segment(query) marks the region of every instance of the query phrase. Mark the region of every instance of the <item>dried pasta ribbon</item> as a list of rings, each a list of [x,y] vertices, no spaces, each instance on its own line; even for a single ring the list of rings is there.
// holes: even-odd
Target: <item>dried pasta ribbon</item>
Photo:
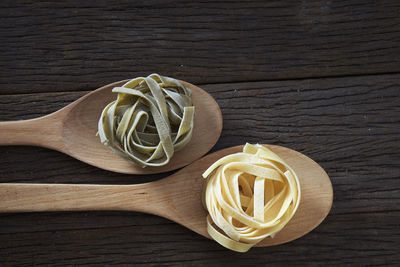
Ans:
[[[211,237],[226,248],[239,252],[246,252],[253,246],[267,237],[272,237],[284,227],[296,212],[300,201],[300,185],[296,173],[277,155],[267,148],[261,145],[246,144],[242,152],[229,155],[220,159],[208,168],[203,174],[207,181],[204,199],[206,207],[209,213],[207,217],[207,230]]]
[[[104,108],[98,123],[98,134],[102,143],[108,146],[117,154],[143,167],[150,166],[162,166],[167,164],[175,152],[181,149],[190,141],[193,129],[194,109],[191,98],[191,91],[182,84],[178,80],[156,74],[152,74],[147,77],[140,77],[130,80],[121,87],[115,87],[112,91],[118,94],[117,100],[110,103]]]

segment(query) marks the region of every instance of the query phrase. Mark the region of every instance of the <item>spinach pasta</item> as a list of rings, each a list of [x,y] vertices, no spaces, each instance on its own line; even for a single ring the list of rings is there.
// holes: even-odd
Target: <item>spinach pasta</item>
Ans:
[[[181,149],[190,141],[193,129],[194,109],[191,98],[191,91],[178,80],[156,74],[152,74],[147,77],[140,77],[130,80],[121,87],[115,87],[112,91],[118,94],[117,99],[105,106],[98,123],[98,134],[102,143],[108,146],[116,153],[126,159],[143,167],[150,166],[162,166],[167,164],[175,152]]]

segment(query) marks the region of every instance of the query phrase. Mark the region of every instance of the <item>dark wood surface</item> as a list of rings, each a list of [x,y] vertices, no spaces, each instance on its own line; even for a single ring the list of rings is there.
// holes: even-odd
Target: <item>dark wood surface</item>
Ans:
[[[0,2],[0,121],[34,118],[57,110],[97,87],[111,82],[156,72],[191,82],[203,88],[215,98],[221,107],[224,119],[223,134],[213,150],[249,142],[281,145],[300,151],[317,161],[331,177],[334,191],[334,200],[331,213],[319,227],[304,237],[287,244],[266,248],[254,248],[245,254],[234,253],[168,220],[147,214],[124,212],[100,212],[0,214],[0,266],[129,265],[133,264],[154,265],[239,265],[304,266],[337,265],[355,266],[400,265],[400,1],[325,1],[134,1],[128,4],[115,1],[71,1],[67,2],[6,1]],[[132,184],[159,179],[169,174],[149,176],[130,176],[100,170],[58,152],[36,147],[0,147],[0,182]]]

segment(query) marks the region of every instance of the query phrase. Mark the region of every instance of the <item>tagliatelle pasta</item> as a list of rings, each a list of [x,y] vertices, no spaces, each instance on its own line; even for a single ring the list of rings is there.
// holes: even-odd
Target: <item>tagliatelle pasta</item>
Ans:
[[[239,252],[246,252],[253,246],[267,237],[272,237],[284,227],[296,212],[300,201],[300,185],[296,173],[277,155],[267,148],[261,145],[246,144],[242,152],[229,155],[220,159],[212,165],[203,173],[203,177],[207,178],[204,198],[206,207],[209,213],[207,217],[207,230],[211,237],[226,248]]]
[[[167,164],[175,152],[181,149],[190,141],[193,129],[194,109],[191,98],[191,91],[178,80],[156,74],[152,74],[147,77],[141,77],[130,80],[121,87],[115,87],[112,91],[118,94],[117,100],[110,103],[104,108],[98,123],[98,134],[102,143],[108,146],[117,154],[143,167],[148,166],[162,166]]]

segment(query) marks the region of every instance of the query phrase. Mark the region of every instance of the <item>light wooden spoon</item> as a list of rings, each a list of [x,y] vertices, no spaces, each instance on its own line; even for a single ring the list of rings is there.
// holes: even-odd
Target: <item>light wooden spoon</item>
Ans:
[[[31,212],[54,211],[105,210],[139,211],[164,217],[176,222],[204,236],[209,238],[206,228],[206,219],[207,213],[202,204],[202,188],[204,180],[201,175],[213,162],[226,155],[242,151],[242,146],[237,146],[218,151],[198,160],[167,178],[150,183],[134,185],[81,185],[59,184],[0,184],[0,212]],[[291,241],[300,237],[311,231],[321,223],[330,211],[333,197],[332,185],[326,172],[315,162],[303,154],[284,147],[268,145],[268,147],[289,164],[297,174],[300,180],[302,197],[299,208],[290,222],[273,238],[265,238],[258,246],[267,246],[276,245]]]
[[[111,92],[112,88],[123,85],[126,81],[120,81],[100,88],[84,96],[58,111],[43,117],[29,120],[0,122],[0,145],[31,145],[44,147],[60,151],[89,164],[104,169],[116,172],[131,174],[145,174],[167,172],[185,166],[204,155],[215,145],[222,131],[222,116],[220,108],[212,96],[200,88],[189,83],[180,81],[192,91],[192,100],[195,107],[195,114],[193,135],[191,141],[181,150],[175,153],[170,162],[166,166],[141,168],[121,158],[100,142],[99,137],[96,136],[99,117],[104,107],[110,102],[116,99],[117,94]]]

